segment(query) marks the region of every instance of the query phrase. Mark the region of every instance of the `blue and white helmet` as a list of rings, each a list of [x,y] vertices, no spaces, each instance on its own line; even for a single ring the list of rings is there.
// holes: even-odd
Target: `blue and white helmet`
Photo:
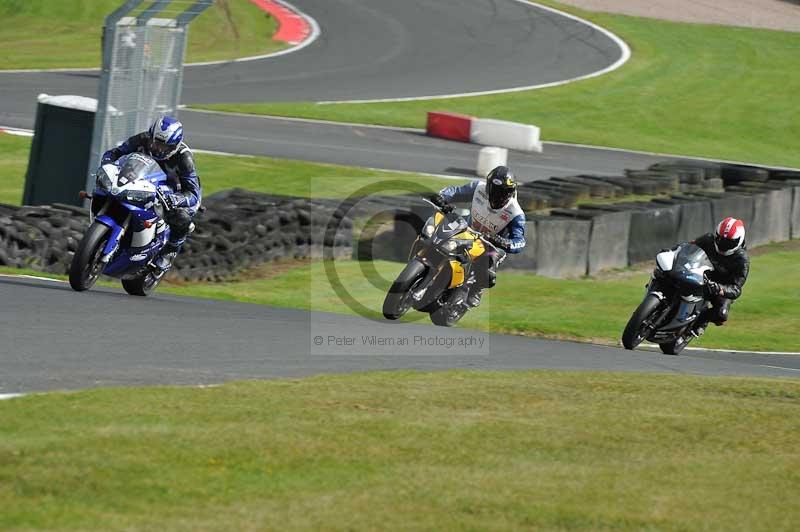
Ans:
[[[183,126],[181,122],[174,118],[169,116],[160,116],[153,124],[149,130],[150,142],[149,150],[151,155],[157,160],[166,160],[177,152],[183,139]]]

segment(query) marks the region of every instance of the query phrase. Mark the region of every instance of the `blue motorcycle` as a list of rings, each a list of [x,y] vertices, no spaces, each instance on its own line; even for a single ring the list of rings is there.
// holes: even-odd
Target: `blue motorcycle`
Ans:
[[[92,287],[101,274],[121,279],[124,289],[131,295],[145,296],[154,291],[164,274],[151,264],[168,238],[169,228],[163,218],[168,205],[164,197],[173,191],[167,184],[167,177],[155,160],[144,154],[134,153],[122,157],[114,163],[103,164],[98,170],[93,194],[81,193],[85,197],[91,199],[90,223],[72,260],[69,271],[69,283],[75,291],[85,291]]]

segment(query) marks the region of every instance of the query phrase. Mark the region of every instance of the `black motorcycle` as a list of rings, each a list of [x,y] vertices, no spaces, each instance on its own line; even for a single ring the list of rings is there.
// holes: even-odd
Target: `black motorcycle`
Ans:
[[[385,298],[382,311],[386,319],[397,320],[413,308],[421,312],[429,313],[432,323],[442,326],[454,326],[470,308],[466,301],[470,289],[475,280],[473,268],[474,261],[486,252],[486,246],[498,249],[482,238],[481,233],[471,228],[465,218],[452,212],[443,212],[435,205],[437,211],[424,225],[421,233],[412,246],[409,262],[395,280]],[[506,253],[499,249],[501,263]]]
[[[656,265],[644,299],[632,315],[625,328],[622,337],[622,343],[626,349],[633,350],[644,340],[659,344],[661,350],[664,354],[677,355],[685,348],[692,339],[691,329],[699,315],[709,305],[705,295],[706,274],[715,269],[705,252],[699,247],[690,243],[683,243],[673,250],[660,252],[656,258]]]

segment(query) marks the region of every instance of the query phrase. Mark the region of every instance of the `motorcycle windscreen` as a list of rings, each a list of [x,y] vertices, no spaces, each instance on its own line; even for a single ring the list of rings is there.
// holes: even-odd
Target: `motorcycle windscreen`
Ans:
[[[674,260],[672,271],[680,274],[681,278],[694,284],[701,285],[704,283],[704,272],[714,270],[711,262],[703,249],[693,244],[684,244],[678,248],[676,256]]]
[[[129,183],[140,179],[144,179],[148,176],[161,171],[160,168],[154,160],[141,154],[135,153],[130,155],[120,168],[118,180],[119,186],[124,186]]]

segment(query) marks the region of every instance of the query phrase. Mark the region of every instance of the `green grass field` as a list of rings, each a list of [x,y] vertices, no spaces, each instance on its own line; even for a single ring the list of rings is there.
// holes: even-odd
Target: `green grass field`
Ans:
[[[105,17],[122,4],[122,0],[0,0],[0,18],[4,22],[0,33],[0,69],[100,67],[101,55],[100,44],[101,30]],[[264,54],[284,48],[286,44],[271,40],[277,22],[247,0],[218,0],[215,4],[192,23],[186,57],[188,62],[232,59],[239,57]],[[191,3],[184,1],[173,4],[185,9]],[[145,2],[134,14],[153,3]]]
[[[216,155],[196,152],[195,156],[205,196],[222,190],[236,187],[264,193],[308,197],[343,197],[364,186],[380,182],[400,180],[420,185],[433,191],[460,181],[402,172],[384,171],[361,168],[264,157],[237,157]],[[0,198],[0,203],[21,204],[31,142],[31,138],[0,134]]]
[[[795,530],[800,517],[796,497],[800,489],[800,382],[793,380],[539,371],[535,372],[396,372],[229,384],[210,388],[105,389],[27,397],[0,402],[0,523],[2,530],[608,530],[740,530],[773,532]]]
[[[543,139],[799,167],[800,156],[795,139],[800,138],[800,107],[796,103],[800,87],[800,69],[788,67],[795,64],[800,43],[800,33],[678,23],[618,15],[586,12],[550,1],[542,2],[591,20],[621,36],[632,47],[633,57],[622,69],[597,78],[551,89],[478,97],[393,103],[324,105],[295,103],[216,104],[203,107],[219,110],[424,128],[426,111],[442,110],[535,124],[542,128]]]

